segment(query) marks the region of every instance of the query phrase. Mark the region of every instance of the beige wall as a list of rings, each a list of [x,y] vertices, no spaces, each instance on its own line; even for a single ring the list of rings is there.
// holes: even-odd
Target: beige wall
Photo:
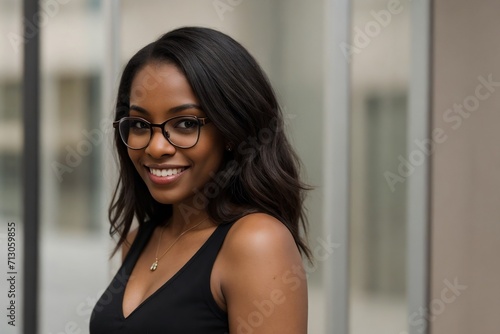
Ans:
[[[500,47],[498,14],[500,10],[500,2],[496,0],[435,0],[434,5],[433,62],[433,76],[432,129],[441,128],[445,135],[440,137],[440,143],[436,143],[431,165],[431,268],[430,325],[432,334],[445,334],[498,333],[500,329]],[[462,114],[448,110],[459,104],[468,104],[470,112],[464,107]],[[490,76],[497,85],[488,89],[480,82]],[[454,291],[446,286],[446,282],[461,285]]]

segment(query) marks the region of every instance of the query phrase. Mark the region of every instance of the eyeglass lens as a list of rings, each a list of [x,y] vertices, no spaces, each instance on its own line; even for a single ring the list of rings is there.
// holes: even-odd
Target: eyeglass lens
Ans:
[[[199,120],[193,116],[181,116],[170,119],[170,120],[163,124],[163,133],[168,141],[175,146],[183,148],[188,148],[194,146],[198,141],[200,125]],[[128,118],[128,117],[121,120],[119,124],[119,130],[122,140],[129,148],[136,149],[141,149],[146,147],[150,141],[153,132],[151,123],[139,118]]]

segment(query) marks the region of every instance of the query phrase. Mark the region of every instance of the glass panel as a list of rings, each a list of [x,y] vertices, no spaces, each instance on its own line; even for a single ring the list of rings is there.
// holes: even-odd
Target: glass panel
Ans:
[[[21,104],[22,62],[23,50],[21,21],[22,15],[22,1],[0,0],[0,30],[2,37],[0,41],[0,264],[0,271],[2,275],[0,281],[0,303],[2,319],[0,323],[0,332],[7,334],[21,333],[22,317],[22,245],[22,170],[21,166],[22,154],[22,108]]]
[[[102,2],[86,0],[82,1],[62,1],[42,3],[42,11],[51,13],[41,32],[42,79],[41,88],[41,131],[42,135],[41,174],[41,206],[42,210],[40,281],[40,333],[87,333],[90,313],[108,279],[108,268],[109,242],[106,236],[107,223],[104,217],[106,202],[103,198],[103,163],[100,157],[104,144],[104,130],[99,123],[107,111],[102,111],[101,92],[104,58],[104,28]]]
[[[398,167],[403,163],[406,150],[406,123],[409,69],[409,3],[381,0],[373,1],[353,0],[352,45],[352,94],[351,209],[350,264],[351,268],[350,313],[350,332],[354,334],[369,333],[374,334],[407,333],[406,278],[406,187],[404,182],[394,182],[394,175],[399,175]]]

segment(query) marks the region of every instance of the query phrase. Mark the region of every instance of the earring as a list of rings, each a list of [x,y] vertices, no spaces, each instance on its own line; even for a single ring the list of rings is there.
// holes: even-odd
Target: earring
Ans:
[[[226,146],[226,150],[230,152],[232,151],[232,147],[231,144],[227,144]]]

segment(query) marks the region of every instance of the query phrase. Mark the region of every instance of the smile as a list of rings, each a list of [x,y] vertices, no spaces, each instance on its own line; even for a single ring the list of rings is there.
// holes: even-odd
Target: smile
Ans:
[[[179,174],[183,171],[187,169],[186,167],[181,167],[183,168],[171,168],[161,169],[153,168],[149,168],[150,173],[158,177],[165,177]]]

